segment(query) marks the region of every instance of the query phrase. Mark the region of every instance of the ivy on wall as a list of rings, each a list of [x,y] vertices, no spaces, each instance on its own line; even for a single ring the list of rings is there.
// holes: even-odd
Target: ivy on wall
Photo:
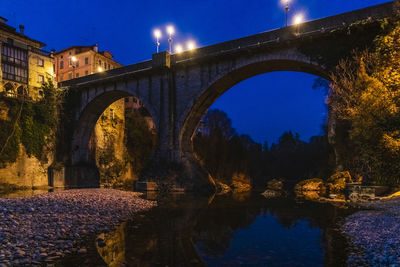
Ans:
[[[46,154],[43,151],[46,146],[53,143],[54,139],[54,133],[56,129],[58,121],[58,106],[61,101],[60,96],[50,79],[42,85],[43,98],[36,102],[30,101],[20,98],[13,98],[1,97],[0,102],[4,103],[4,107],[8,110],[6,118],[0,119],[0,152],[0,168],[7,163],[11,163],[16,161],[18,156],[20,146],[22,143],[29,157],[33,156],[43,162],[47,162]]]

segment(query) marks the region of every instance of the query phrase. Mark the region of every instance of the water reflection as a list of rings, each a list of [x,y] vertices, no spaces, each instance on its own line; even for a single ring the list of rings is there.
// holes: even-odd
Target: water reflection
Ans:
[[[257,195],[218,196],[211,198],[197,197],[184,195],[162,201],[156,208],[137,217],[133,220],[123,224],[113,233],[100,235],[97,240],[98,253],[109,266],[167,266],[238,266],[244,264],[267,266],[340,266],[345,265],[347,256],[345,239],[335,229],[339,220],[351,212],[330,205],[310,202],[299,203],[291,199],[269,200]]]

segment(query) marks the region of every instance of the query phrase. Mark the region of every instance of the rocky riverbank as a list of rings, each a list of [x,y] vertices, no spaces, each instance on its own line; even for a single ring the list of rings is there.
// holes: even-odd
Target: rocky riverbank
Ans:
[[[52,262],[66,255],[73,253],[86,253],[86,249],[83,245],[85,240],[97,234],[112,230],[123,221],[129,218],[132,214],[153,207],[157,203],[139,198],[140,193],[130,192],[108,189],[78,189],[37,195],[29,198],[11,199],[0,199],[0,266],[28,265],[32,266],[39,265],[43,262]]]
[[[345,222],[342,228],[344,233],[350,237],[352,247],[348,262],[348,266],[400,266],[400,198],[389,200],[383,200],[375,202],[362,204],[362,207],[370,210],[367,210],[358,212],[346,218]]]

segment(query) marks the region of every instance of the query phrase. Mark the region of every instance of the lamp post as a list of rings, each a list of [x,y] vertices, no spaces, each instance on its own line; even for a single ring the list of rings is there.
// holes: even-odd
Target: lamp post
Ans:
[[[288,13],[290,9],[289,6],[289,0],[286,0],[285,2],[285,6],[284,10],[285,8],[285,12],[286,24],[285,24],[287,28],[288,24]]]
[[[159,53],[159,48],[160,44],[159,40],[161,37],[161,31],[157,29],[155,30],[154,31],[154,35],[156,39],[156,43],[157,53]]]
[[[71,59],[71,64],[73,68],[73,80],[75,77],[75,71],[77,59],[75,56],[72,56]]]
[[[298,36],[300,33],[300,29],[299,31],[300,25],[304,20],[304,15],[302,14],[298,14],[294,17],[293,22],[293,24],[296,25],[297,31],[296,35],[297,34]]]
[[[194,42],[193,41],[189,41],[187,44],[187,48],[188,50],[192,50],[196,48],[196,46]]]
[[[169,46],[169,52],[172,53],[172,41],[173,43],[172,35],[173,35],[175,31],[174,27],[170,25],[171,26],[167,26],[167,32],[169,35],[169,40],[168,38]]]
[[[182,52],[183,52],[183,47],[182,46],[178,44],[178,45],[175,46],[175,53],[179,53],[178,54]]]

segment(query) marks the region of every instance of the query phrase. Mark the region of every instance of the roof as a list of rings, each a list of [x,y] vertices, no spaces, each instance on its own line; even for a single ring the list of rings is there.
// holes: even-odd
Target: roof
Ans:
[[[15,28],[4,23],[0,23],[0,30],[3,30],[12,34],[16,35],[21,38],[33,42],[37,43],[39,46],[41,48],[45,46],[46,46],[46,44],[37,40],[30,38],[27,36],[23,34],[17,32]],[[6,21],[8,20],[0,16],[1,20],[2,19]]]
[[[61,50],[54,53],[54,55],[60,54],[64,52],[72,49],[81,48],[81,49],[86,48],[89,50],[94,49],[92,48],[96,45],[91,45],[93,46],[71,46],[67,48]]]

